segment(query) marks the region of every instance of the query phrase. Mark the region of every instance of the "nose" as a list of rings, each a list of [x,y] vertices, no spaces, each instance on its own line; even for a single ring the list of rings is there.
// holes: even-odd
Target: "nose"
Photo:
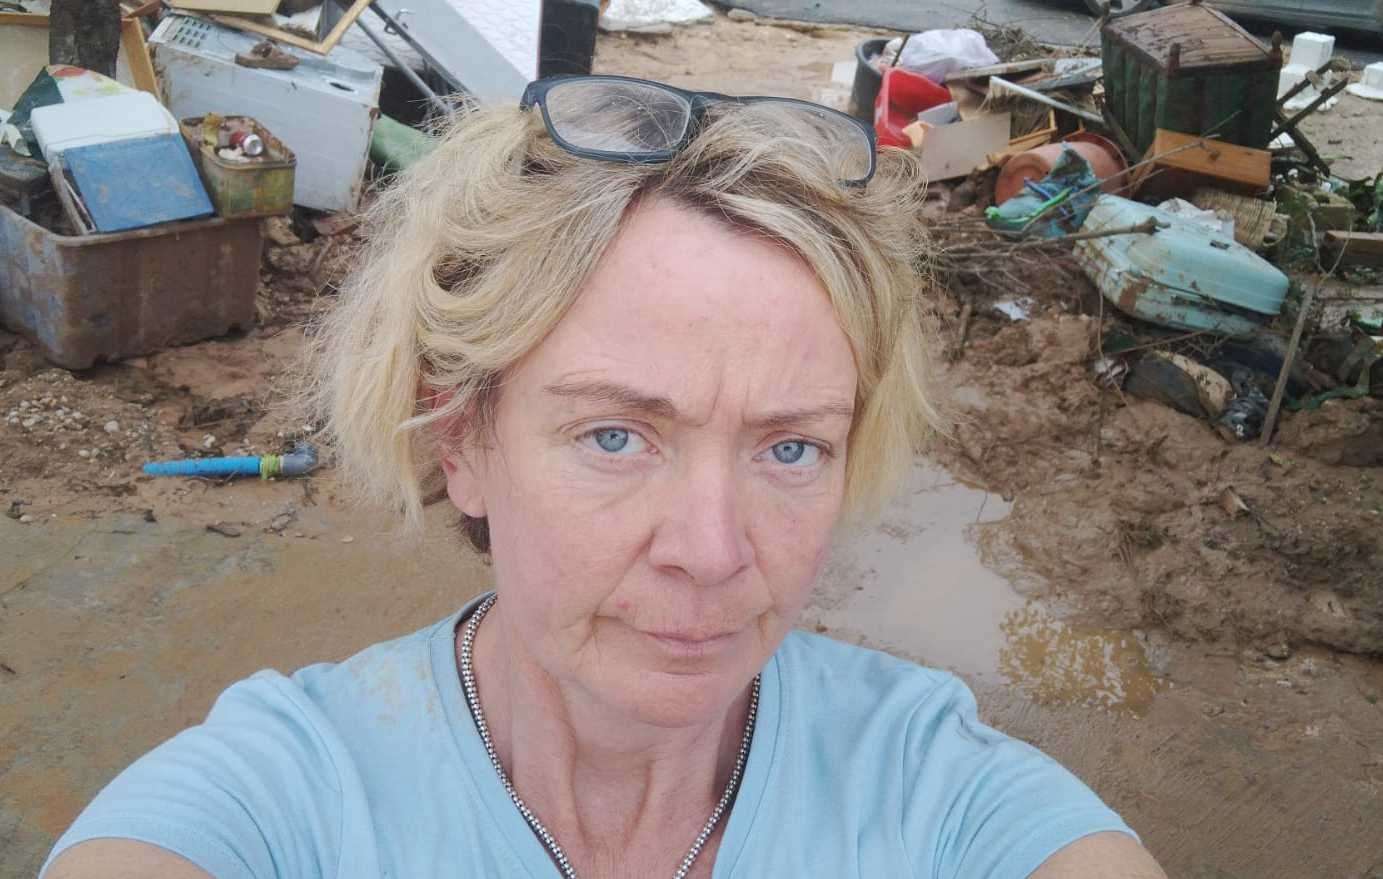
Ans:
[[[748,533],[743,498],[732,462],[707,460],[678,470],[673,489],[665,494],[661,521],[654,533],[649,551],[651,563],[662,570],[678,572],[696,585],[710,586],[725,582],[753,563],[753,548]]]

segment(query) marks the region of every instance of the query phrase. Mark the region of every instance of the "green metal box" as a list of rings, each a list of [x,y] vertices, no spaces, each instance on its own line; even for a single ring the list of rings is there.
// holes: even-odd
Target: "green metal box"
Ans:
[[[1187,3],[1112,19],[1102,29],[1103,66],[1107,107],[1141,153],[1147,150],[1159,128],[1195,135],[1214,134],[1226,142],[1261,149],[1266,147],[1273,124],[1282,51],[1279,46],[1267,47],[1222,13],[1199,3]]]

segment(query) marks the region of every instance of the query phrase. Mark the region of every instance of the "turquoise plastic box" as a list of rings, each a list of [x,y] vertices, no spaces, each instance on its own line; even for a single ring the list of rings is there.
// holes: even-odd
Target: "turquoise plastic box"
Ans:
[[[1247,336],[1259,331],[1267,320],[1279,313],[1289,286],[1288,278],[1273,265],[1228,237],[1156,208],[1112,195],[1101,195],[1085,222],[1081,232],[1103,231],[1135,226],[1152,217],[1158,221],[1158,230],[1151,234],[1118,235],[1079,241],[1075,247],[1075,258],[1108,301],[1130,316],[1162,326],[1191,331],[1208,331],[1227,336]]]

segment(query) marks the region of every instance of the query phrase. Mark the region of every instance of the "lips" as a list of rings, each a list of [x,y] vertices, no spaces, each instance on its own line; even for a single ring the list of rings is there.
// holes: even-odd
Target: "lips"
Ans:
[[[730,632],[707,635],[676,632],[642,632],[662,651],[679,657],[694,658],[708,656],[725,649],[732,643],[736,633]]]

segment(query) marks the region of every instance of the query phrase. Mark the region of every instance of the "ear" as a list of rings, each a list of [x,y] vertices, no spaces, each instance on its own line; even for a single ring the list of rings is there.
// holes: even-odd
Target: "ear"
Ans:
[[[475,457],[484,453],[473,447],[466,450],[454,449],[445,452],[441,461],[445,476],[448,496],[455,507],[464,514],[473,518],[482,518],[487,515],[480,469],[476,465]]]
[[[454,506],[462,513],[473,518],[482,518],[486,515],[483,491],[484,450],[466,439],[465,415],[457,414],[438,423],[437,440],[441,445],[441,462],[447,486],[447,493]],[[425,396],[421,386],[418,394],[434,412],[447,406],[454,399],[454,391],[448,391]]]

